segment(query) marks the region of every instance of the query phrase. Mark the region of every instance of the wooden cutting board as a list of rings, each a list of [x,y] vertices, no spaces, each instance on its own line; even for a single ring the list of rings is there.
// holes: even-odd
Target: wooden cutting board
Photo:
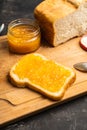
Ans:
[[[53,101],[48,99],[40,94],[33,91],[27,88],[17,88],[11,85],[9,81],[8,80],[8,73],[13,64],[17,62],[23,55],[11,54],[13,53],[9,52],[7,38],[6,36],[2,36],[1,38],[0,36],[0,125],[2,125],[9,122],[14,120],[19,119],[27,115],[31,115],[37,112],[41,112],[40,111],[53,106],[58,105],[66,101],[68,101],[72,99],[82,95],[87,94],[87,73],[83,73],[76,70],[76,80],[74,84],[67,90],[63,98],[59,101]],[[73,68],[73,64],[80,62],[87,61],[87,52],[81,49],[79,45],[79,42],[80,38],[76,38],[62,44],[57,47],[52,47],[45,42],[46,41],[42,42],[41,47],[35,52],[42,54],[48,58],[53,60],[57,62],[67,66]]]

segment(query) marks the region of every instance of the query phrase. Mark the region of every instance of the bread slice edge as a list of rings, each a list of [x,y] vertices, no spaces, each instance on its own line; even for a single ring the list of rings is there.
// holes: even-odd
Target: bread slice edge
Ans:
[[[40,93],[43,95],[44,95],[49,98],[53,100],[60,100],[63,96],[65,93],[67,89],[68,88],[73,84],[76,78],[76,75],[74,71],[73,70],[73,69],[66,67],[62,65],[60,66],[62,66],[70,71],[71,71],[71,76],[68,78],[67,79],[63,86],[61,88],[58,92],[51,92],[43,88],[42,87],[35,84],[30,81],[29,79],[25,78],[21,80],[22,79],[19,79],[18,75],[14,74],[14,72],[13,72],[15,68],[18,63],[16,63],[12,68],[9,74],[10,79],[11,83],[18,87],[29,87],[30,89]],[[44,58],[44,60],[49,60],[44,57],[45,56],[39,55],[43,57],[41,58]],[[61,64],[54,62],[59,65]]]

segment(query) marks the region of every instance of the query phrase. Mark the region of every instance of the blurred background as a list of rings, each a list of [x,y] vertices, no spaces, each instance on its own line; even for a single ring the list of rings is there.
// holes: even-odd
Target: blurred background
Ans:
[[[33,13],[33,11],[37,4],[38,4],[43,0],[0,0],[0,26],[2,22],[3,24],[4,22],[5,26],[4,31],[0,34],[3,35],[7,33],[7,29],[8,23],[12,21],[13,20],[17,19],[18,18],[34,18]]]

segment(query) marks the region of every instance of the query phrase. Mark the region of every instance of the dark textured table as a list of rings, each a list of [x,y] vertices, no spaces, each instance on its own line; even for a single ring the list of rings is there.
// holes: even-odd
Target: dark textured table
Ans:
[[[26,118],[14,123],[8,125],[1,128],[0,129],[3,130],[50,130],[48,129],[53,130],[87,130],[87,96],[83,96],[67,103],[61,104],[63,105],[57,106],[55,107],[40,113],[31,117],[26,117]],[[5,28],[1,35],[2,35],[6,34],[7,30],[7,26],[9,22],[15,19],[20,18],[34,18],[33,13],[33,11],[36,5],[42,1],[40,0],[4,0],[0,0],[0,23],[4,22],[5,24]]]

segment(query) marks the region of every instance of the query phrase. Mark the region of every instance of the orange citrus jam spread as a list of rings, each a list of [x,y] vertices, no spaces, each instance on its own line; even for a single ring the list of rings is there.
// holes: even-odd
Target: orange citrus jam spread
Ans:
[[[26,53],[34,51],[40,46],[40,33],[36,32],[36,28],[34,26],[30,25],[18,24],[20,25],[12,26],[14,27],[9,27],[9,30],[7,34],[8,40],[9,48],[12,52],[21,53]]]
[[[68,77],[69,78],[71,74],[71,70],[70,72],[69,70],[64,68],[63,66],[59,65],[58,65],[54,62],[50,60],[44,60],[41,56],[37,55],[29,54],[23,57],[22,58],[18,63],[13,72],[14,74],[18,75],[19,79],[21,80],[25,78],[27,78],[31,83],[41,87],[51,92],[56,92],[61,89],[61,88],[64,84]]]

